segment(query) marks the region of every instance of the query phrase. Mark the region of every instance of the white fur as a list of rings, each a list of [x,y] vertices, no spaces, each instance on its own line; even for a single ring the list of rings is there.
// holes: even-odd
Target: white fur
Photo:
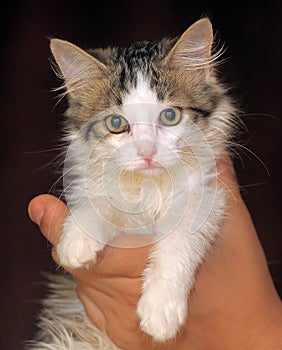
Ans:
[[[137,74],[137,79],[136,88],[133,88],[125,97],[123,101],[123,105],[134,104],[144,103],[147,104],[156,104],[159,102],[156,94],[150,87],[148,82],[140,71]]]
[[[77,224],[72,216],[68,216],[64,224],[64,233],[61,238],[58,244],[56,249],[62,265],[67,266],[73,268],[78,268],[84,266],[91,263],[95,263],[96,257],[96,253],[101,250],[105,246],[87,235]]]
[[[57,250],[62,263],[72,268],[84,266],[95,260],[97,252],[121,231],[132,233],[154,233],[155,244],[150,257],[150,262],[144,273],[143,291],[137,309],[141,329],[158,341],[164,341],[174,337],[186,320],[187,314],[187,299],[193,285],[196,270],[204,258],[210,244],[216,237],[224,209],[224,193],[216,188],[215,157],[219,155],[225,145],[221,142],[215,143],[216,135],[223,140],[226,136],[221,133],[226,115],[223,107],[210,117],[213,126],[204,136],[200,129],[185,115],[187,128],[180,125],[169,128],[160,125],[158,121],[159,114],[166,106],[158,103],[156,95],[150,88],[143,76],[139,72],[136,87],[125,97],[121,112],[131,125],[131,134],[125,133],[98,143],[89,154],[89,146],[81,141],[81,135],[73,139],[70,152],[71,164],[76,166],[67,169],[76,180],[70,184],[71,201],[75,204],[71,215],[66,221],[63,234]],[[146,169],[143,157],[147,154],[152,154],[157,168]],[[151,186],[144,187],[144,182],[148,179],[154,180]],[[179,147],[187,147],[185,156]],[[87,234],[96,238],[99,242],[90,238]],[[103,159],[102,154],[111,155]],[[131,214],[134,210],[142,214]],[[86,179],[80,176],[85,173]],[[139,197],[141,188],[143,195]]]
[[[87,267],[96,260],[96,254],[100,250],[121,232],[148,234],[155,243],[143,276],[142,294],[138,303],[136,312],[140,319],[140,329],[151,336],[156,341],[165,341],[175,336],[187,319],[188,299],[193,287],[196,270],[204,259],[211,244],[216,238],[224,211],[225,201],[223,191],[216,187],[216,160],[224,149],[227,136],[224,131],[229,123],[230,115],[233,111],[228,102],[223,102],[209,119],[210,124],[204,132],[193,122],[188,114],[182,115],[185,120],[185,127],[181,124],[171,127],[165,127],[159,123],[159,116],[162,110],[169,107],[160,103],[144,77],[139,71],[136,86],[125,96],[120,112],[130,125],[130,132],[112,136],[106,139],[85,141],[83,130],[77,134],[70,135],[71,142],[66,159],[64,173],[64,181],[66,198],[72,214],[66,219],[62,236],[56,250],[62,265],[70,268]],[[61,324],[60,331],[53,331],[56,345],[51,349],[86,350],[93,350],[98,348],[81,335],[77,323],[69,323],[68,316],[56,318],[55,324]],[[74,304],[79,305],[78,315],[87,329],[85,334],[97,334],[77,300]],[[153,166],[146,163],[146,156],[153,157]],[[49,349],[48,344],[42,345],[33,349]],[[52,299],[44,314],[48,313],[48,307],[54,307],[54,299]],[[109,340],[109,345],[98,349],[114,349]],[[58,304],[62,312],[63,306],[61,298]],[[70,330],[74,332],[75,336],[70,335]]]
[[[144,272],[144,279],[142,293],[137,309],[141,329],[158,341],[164,341],[174,337],[186,320],[187,312],[187,298],[191,292],[197,268],[204,258],[211,242],[215,239],[224,210],[224,193],[216,188],[215,157],[219,155],[225,145],[221,142],[210,144],[210,140],[215,139],[214,132],[224,139],[225,135],[220,133],[222,120],[227,118],[224,107],[217,111],[217,116],[210,117],[214,125],[205,136],[186,114],[186,127],[179,125],[169,128],[160,125],[158,121],[159,113],[166,107],[157,102],[156,96],[139,72],[136,87],[125,97],[121,112],[131,125],[131,134],[125,133],[115,137],[105,143],[99,142],[89,154],[89,145],[82,141],[80,136],[73,140],[70,153],[71,164],[78,163],[77,168],[67,169],[78,180],[70,184],[71,200],[75,205],[71,215],[66,221],[63,234],[57,250],[62,264],[75,268],[84,266],[95,260],[97,252],[121,231],[138,234],[151,234],[155,242],[148,266]],[[156,167],[147,169],[143,157],[152,152]],[[186,155],[178,147],[187,146]],[[152,179],[151,185],[143,182],[148,179]],[[100,242],[93,240],[91,234]],[[111,155],[104,158],[102,154]],[[85,174],[87,182],[81,175]],[[140,213],[136,216],[133,211]]]
[[[190,293],[193,286],[196,271],[205,256],[210,244],[213,240],[219,228],[219,218],[222,216],[224,208],[224,199],[223,194],[219,192],[216,199],[216,204],[213,208],[206,223],[201,228],[198,232],[192,233],[187,230],[189,226],[188,218],[185,218],[176,230],[168,236],[158,242],[155,247],[150,258],[151,263],[144,272],[144,279],[143,292],[137,308],[137,312],[141,322],[141,329],[152,336],[156,341],[164,341],[175,336],[186,320],[187,312],[187,298]]]

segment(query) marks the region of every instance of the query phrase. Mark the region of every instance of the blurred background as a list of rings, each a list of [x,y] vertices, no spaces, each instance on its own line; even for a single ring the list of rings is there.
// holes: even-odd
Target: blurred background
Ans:
[[[0,327],[1,333],[0,348],[7,350],[22,349],[21,342],[33,336],[35,317],[39,309],[38,301],[44,294],[41,271],[55,271],[55,266],[50,257],[50,248],[36,226],[29,221],[26,208],[30,199],[39,194],[48,192],[58,177],[53,166],[49,164],[59,153],[56,149],[60,135],[61,115],[65,107],[65,101],[56,106],[56,95],[50,91],[59,84],[50,67],[49,37],[57,37],[71,41],[85,48],[126,44],[134,40],[150,39],[181,34],[191,23],[205,15],[210,17],[222,43],[226,43],[227,51],[225,55],[228,61],[219,68],[224,81],[232,87],[232,92],[244,112],[242,116],[247,128],[240,138],[240,142],[251,151],[243,151],[235,163],[243,194],[252,214],[258,233],[266,254],[271,272],[278,291],[282,296],[281,179],[281,160],[282,138],[281,113],[282,1],[274,1],[195,1],[165,0],[160,1],[144,0],[136,2],[128,0],[118,1],[69,1],[51,0],[46,1],[26,0],[8,2],[1,9],[1,105],[0,132],[1,172],[1,252]]]

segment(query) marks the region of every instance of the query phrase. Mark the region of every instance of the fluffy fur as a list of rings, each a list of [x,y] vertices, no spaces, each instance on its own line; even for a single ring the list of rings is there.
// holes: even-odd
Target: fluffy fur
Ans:
[[[119,350],[109,339],[106,335],[96,328],[92,322],[88,318],[81,303],[77,297],[76,292],[76,284],[74,280],[69,277],[61,275],[50,275],[46,277],[49,285],[49,293],[48,297],[42,301],[43,308],[38,318],[38,323],[39,331],[35,339],[26,344],[26,349],[43,350],[60,350],[64,349],[73,350]]]
[[[70,43],[55,38],[51,43],[51,49],[59,68],[69,100],[69,108],[67,112],[67,138],[70,144],[67,153],[64,172],[65,195],[72,214],[66,219],[63,233],[57,249],[61,263],[71,268],[84,267],[95,262],[96,254],[121,232],[147,235],[155,243],[143,276],[142,294],[136,311],[140,319],[140,327],[156,341],[164,341],[175,336],[187,318],[187,301],[193,286],[196,272],[217,235],[224,212],[225,203],[223,190],[216,187],[216,160],[226,149],[234,126],[234,109],[215,73],[214,66],[220,52],[212,53],[213,35],[209,19],[202,19],[191,26],[180,38],[138,43],[122,48],[113,48],[84,51]],[[54,292],[45,304],[40,323],[40,342],[34,349],[113,349],[113,345],[106,339],[102,345],[97,345],[97,331],[87,318],[81,305],[74,295],[71,285],[66,285],[64,293],[60,293],[60,285],[53,284]],[[125,128],[118,132],[110,131],[106,120],[113,115],[118,117],[118,123],[126,123]],[[176,120],[162,119],[168,111]],[[80,322],[72,321],[74,314]]]

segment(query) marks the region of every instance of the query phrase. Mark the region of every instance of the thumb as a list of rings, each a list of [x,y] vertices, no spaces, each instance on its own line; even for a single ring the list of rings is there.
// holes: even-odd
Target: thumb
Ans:
[[[34,222],[38,225],[42,233],[54,246],[58,244],[61,233],[62,233],[63,223],[65,219],[68,214],[68,210],[65,204],[59,199],[51,195],[47,194],[43,194],[38,196],[31,200],[28,207],[28,212],[31,219]]]

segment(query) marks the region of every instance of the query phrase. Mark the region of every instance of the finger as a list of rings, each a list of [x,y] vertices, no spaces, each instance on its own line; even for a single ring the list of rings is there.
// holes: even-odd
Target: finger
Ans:
[[[44,194],[36,197],[29,203],[28,210],[29,215],[32,221],[39,225],[39,227],[43,235],[55,246],[58,242],[62,231],[63,223],[68,213],[68,210],[66,206],[62,201],[55,197],[51,195]]]
[[[79,298],[82,302],[89,317],[94,324],[101,330],[105,330],[106,328],[106,320],[104,315],[101,310],[92,299],[85,292],[81,286],[77,286],[77,294]],[[93,295],[93,290],[92,293]]]
[[[55,246],[58,244],[62,230],[63,223],[68,213],[67,208],[64,203],[54,196],[48,195],[40,195],[32,200],[29,205],[28,210],[31,220],[38,224],[43,235]],[[128,273],[132,276],[139,275],[144,269],[148,252],[148,247],[144,247],[132,249],[126,249],[111,247],[107,247],[101,254],[101,256],[98,260],[97,269],[97,273],[101,274],[112,275],[119,274],[127,276]],[[56,249],[52,248],[52,256],[55,262],[59,263]],[[85,273],[89,273],[86,270]]]
[[[96,279],[103,279],[107,278],[111,280],[117,278],[128,278],[132,279],[137,278],[141,278],[144,270],[147,264],[149,251],[147,247],[131,249],[122,249],[109,246],[105,246],[104,249],[98,252],[96,262],[86,268],[82,267],[83,268],[70,269],[64,266],[62,266],[65,270],[69,271],[76,279],[84,281],[84,283],[91,285],[96,285]],[[52,250],[52,256],[55,262],[57,262],[61,266],[55,247]]]

